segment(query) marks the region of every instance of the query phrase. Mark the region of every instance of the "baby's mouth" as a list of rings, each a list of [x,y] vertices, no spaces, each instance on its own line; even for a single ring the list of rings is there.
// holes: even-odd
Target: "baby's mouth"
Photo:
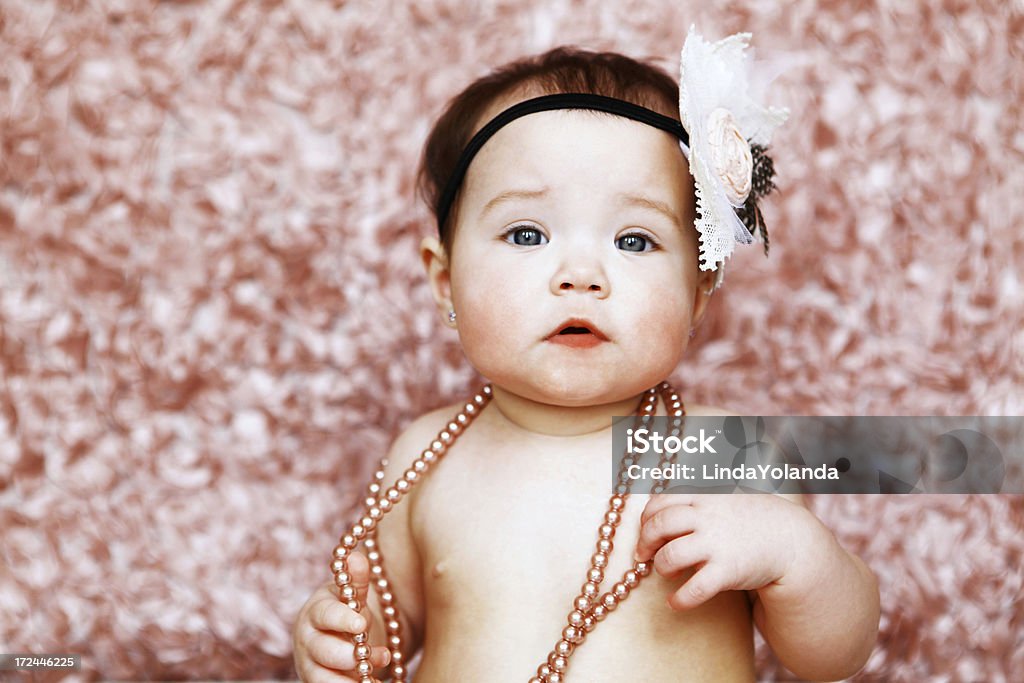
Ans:
[[[590,346],[608,341],[607,336],[596,326],[587,320],[579,319],[571,319],[564,322],[546,337],[546,341],[568,344],[572,346]]]

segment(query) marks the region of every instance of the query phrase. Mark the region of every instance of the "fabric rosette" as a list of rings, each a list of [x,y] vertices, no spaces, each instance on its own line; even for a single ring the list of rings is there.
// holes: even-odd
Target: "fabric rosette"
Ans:
[[[774,170],[766,151],[773,131],[788,118],[788,109],[762,106],[752,98],[752,89],[762,90],[765,83],[756,83],[751,56],[747,54],[750,33],[739,33],[709,44],[691,27],[681,53],[680,68],[680,117],[689,137],[689,146],[681,144],[694,179],[697,204],[696,227],[700,235],[700,266],[702,270],[718,270],[715,286],[721,285],[723,269],[719,267],[731,254],[736,243],[750,244],[757,233],[767,246],[767,233],[756,201],[775,187],[771,181]]]

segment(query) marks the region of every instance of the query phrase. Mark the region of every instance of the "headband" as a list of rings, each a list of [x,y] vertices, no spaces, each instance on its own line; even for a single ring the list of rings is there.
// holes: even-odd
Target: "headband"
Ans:
[[[514,104],[486,123],[468,142],[439,198],[437,213],[439,232],[448,219],[453,201],[476,154],[497,131],[524,115],[553,110],[593,110],[613,114],[664,130],[677,138],[694,180],[696,199],[695,226],[700,235],[700,269],[718,271],[714,287],[720,286],[725,270],[717,267],[730,257],[735,243],[749,244],[759,236],[767,256],[769,241],[758,200],[775,189],[773,162],[766,152],[772,131],[788,117],[788,110],[760,106],[747,94],[748,86],[765,86],[755,82],[745,51],[750,34],[736,34],[713,44],[706,43],[691,27],[680,58],[680,121],[625,100],[589,93],[562,93],[545,95]]]

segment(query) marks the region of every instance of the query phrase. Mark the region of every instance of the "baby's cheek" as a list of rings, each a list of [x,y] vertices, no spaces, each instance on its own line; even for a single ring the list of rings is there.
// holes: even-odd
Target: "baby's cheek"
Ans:
[[[646,332],[653,354],[661,355],[680,356],[688,343],[691,315],[691,308],[682,302],[668,297],[659,298],[655,297],[655,301],[643,309],[640,319],[641,328]]]

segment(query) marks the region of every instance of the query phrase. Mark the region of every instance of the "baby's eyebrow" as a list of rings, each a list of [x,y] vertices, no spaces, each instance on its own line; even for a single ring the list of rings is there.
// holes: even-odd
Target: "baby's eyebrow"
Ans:
[[[681,229],[679,217],[669,204],[643,195],[630,193],[619,193],[618,198],[623,205],[650,209],[662,214],[673,222],[672,223]]]
[[[535,190],[523,190],[521,189],[504,191],[487,202],[481,211],[480,216],[482,217],[499,205],[505,202],[516,200],[541,198],[547,195],[549,191],[549,187],[545,187]]]

